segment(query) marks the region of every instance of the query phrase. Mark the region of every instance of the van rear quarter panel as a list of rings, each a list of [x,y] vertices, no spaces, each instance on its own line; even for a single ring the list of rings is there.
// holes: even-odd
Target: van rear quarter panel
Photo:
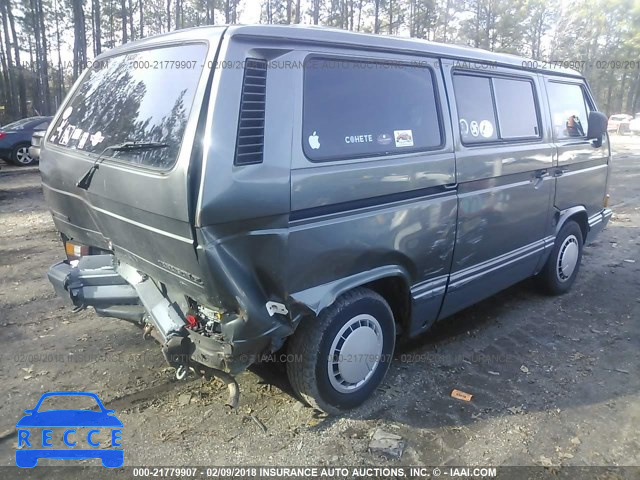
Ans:
[[[455,163],[447,101],[438,60],[432,57],[341,48],[324,45],[297,52],[301,62],[310,54],[322,54],[338,59],[410,62],[426,62],[433,70],[444,144],[436,150],[400,155],[395,155],[313,162],[306,158],[303,149],[303,72],[295,72],[296,88],[292,150],[291,197],[291,220],[289,230],[287,265],[287,289],[297,298],[304,298],[310,303],[320,307],[330,304],[340,289],[337,285],[350,277],[372,280],[395,266],[414,297],[414,323],[409,327],[413,331],[434,320],[440,307],[453,250],[457,204],[455,193]]]
[[[237,35],[223,39],[218,64],[227,61],[230,68],[224,68],[214,77],[205,139],[206,162],[203,171],[197,223],[199,250],[209,266],[203,270],[213,283],[221,286],[229,302],[237,301],[257,318],[265,315],[264,301],[291,301],[295,309],[302,297],[308,305],[320,305],[334,293],[333,285],[353,275],[375,276],[375,270],[391,266],[404,275],[407,287],[416,286],[418,291],[437,278],[439,293],[443,293],[451,258],[457,205],[455,190],[443,187],[455,183],[455,166],[446,98],[439,68],[433,68],[443,123],[444,143],[437,151],[380,157],[313,163],[305,157],[302,147],[302,112],[303,70],[298,68],[309,54],[324,53],[362,59],[393,60],[426,60],[422,57],[336,48],[326,44],[312,46]],[[243,70],[232,65],[241,65],[246,58],[263,58],[275,61],[267,73],[264,162],[256,165],[234,166],[233,161],[239,111]],[[434,319],[442,299],[424,296],[435,305],[431,315]]]

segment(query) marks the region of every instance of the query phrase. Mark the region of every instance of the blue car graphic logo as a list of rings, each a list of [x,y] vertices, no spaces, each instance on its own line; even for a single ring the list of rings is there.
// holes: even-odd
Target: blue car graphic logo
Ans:
[[[95,437],[100,434],[102,429],[110,429],[110,447],[121,447],[120,438],[122,423],[114,414],[114,410],[106,409],[95,393],[75,391],[57,391],[43,394],[34,408],[25,410],[26,415],[19,420],[16,425],[18,432],[18,449],[15,455],[16,466],[23,468],[32,468],[36,466],[39,458],[68,459],[76,459],[99,458],[104,467],[111,468],[121,467],[124,462],[124,452],[122,448],[103,448]],[[99,411],[79,409],[63,409],[38,411],[45,398],[62,396],[77,397],[92,397],[99,407]],[[61,439],[66,448],[53,448],[53,427],[57,430],[64,428]],[[92,427],[83,438],[91,448],[74,448],[81,439],[76,428]],[[42,429],[41,435],[37,435],[28,428],[35,428]]]

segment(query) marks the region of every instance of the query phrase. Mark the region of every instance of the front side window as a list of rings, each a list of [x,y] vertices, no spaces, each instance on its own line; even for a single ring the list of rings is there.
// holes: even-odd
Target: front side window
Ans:
[[[71,99],[64,108],[48,140],[57,145],[155,168],[169,169],[176,161],[207,51],[205,43],[157,48],[114,56],[97,63],[88,71]],[[149,150],[117,151],[108,149],[127,142],[167,144],[165,147]]]
[[[554,82],[549,82],[547,86],[553,126],[554,138],[559,139],[563,139],[577,137],[585,137],[588,130],[588,111],[589,111],[582,87],[580,85]]]
[[[303,104],[303,151],[311,161],[322,161],[370,156],[399,154],[438,148],[442,143],[442,138],[433,76],[430,68],[420,65],[416,65],[335,59],[314,57],[305,62]]]

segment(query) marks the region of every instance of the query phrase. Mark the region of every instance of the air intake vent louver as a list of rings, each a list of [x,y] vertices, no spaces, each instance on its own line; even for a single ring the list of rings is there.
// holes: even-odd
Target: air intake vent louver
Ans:
[[[234,165],[244,165],[260,163],[263,161],[266,87],[267,61],[259,59],[247,59],[245,64],[237,139]]]

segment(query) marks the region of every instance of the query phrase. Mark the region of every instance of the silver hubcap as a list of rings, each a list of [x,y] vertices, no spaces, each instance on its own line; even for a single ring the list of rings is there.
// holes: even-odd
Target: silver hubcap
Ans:
[[[30,163],[32,159],[31,158],[28,152],[28,148],[26,147],[22,147],[17,150],[16,154],[16,158],[19,163],[26,164]]]
[[[328,360],[328,369],[330,382],[337,391],[344,393],[350,393],[364,386],[376,370],[381,358],[383,347],[383,334],[379,322],[372,316],[368,314],[361,314],[349,320],[340,330],[332,342]]]
[[[578,239],[573,235],[569,235],[564,241],[559,251],[557,262],[557,268],[556,270],[558,279],[562,282],[567,281],[572,275],[577,265],[579,250],[579,246]]]

